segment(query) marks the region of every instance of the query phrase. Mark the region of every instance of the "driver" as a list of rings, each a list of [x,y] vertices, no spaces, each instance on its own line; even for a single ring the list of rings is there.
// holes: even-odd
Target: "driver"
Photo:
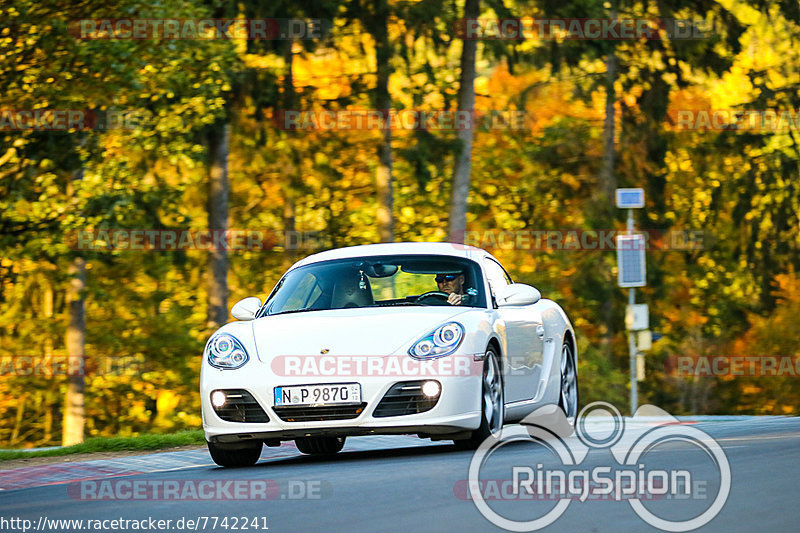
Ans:
[[[464,272],[453,274],[437,274],[435,278],[439,291],[448,294],[447,302],[452,305],[462,305],[470,296],[465,293],[463,285],[465,280]]]

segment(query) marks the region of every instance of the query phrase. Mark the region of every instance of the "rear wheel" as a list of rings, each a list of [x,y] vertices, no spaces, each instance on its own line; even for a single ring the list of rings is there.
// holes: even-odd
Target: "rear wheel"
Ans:
[[[579,399],[578,392],[577,372],[575,362],[574,351],[570,342],[565,339],[562,349],[560,365],[561,384],[559,398],[559,406],[566,416],[570,424],[574,426],[575,421],[578,411],[578,403]]]
[[[503,428],[504,410],[504,396],[501,372],[498,357],[493,348],[489,347],[484,358],[484,362],[482,386],[482,410],[481,423],[478,429],[473,432],[470,438],[461,440],[454,440],[455,445],[462,449],[476,449],[486,438],[499,432]]]
[[[207,440],[207,445],[211,456],[216,464],[225,467],[242,467],[254,465],[260,457],[263,445],[261,441],[254,441],[248,444],[244,447],[228,448],[222,447]]]
[[[295,439],[295,443],[298,450],[304,454],[313,455],[332,455],[337,453],[343,448],[346,437],[301,437]]]

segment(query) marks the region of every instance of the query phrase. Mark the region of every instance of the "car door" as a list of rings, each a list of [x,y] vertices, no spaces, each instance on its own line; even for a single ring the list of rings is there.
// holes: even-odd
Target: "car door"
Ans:
[[[506,328],[506,336],[505,399],[506,403],[533,399],[536,394],[542,367],[544,330],[540,314],[535,304],[528,306],[503,306],[496,309]],[[506,271],[497,261],[490,257],[485,257],[483,266],[489,283],[493,299],[503,287],[513,283]]]

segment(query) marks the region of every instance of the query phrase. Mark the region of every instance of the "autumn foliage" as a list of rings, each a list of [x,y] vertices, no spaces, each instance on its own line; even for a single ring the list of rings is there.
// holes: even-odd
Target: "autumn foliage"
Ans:
[[[79,109],[119,113],[132,119],[126,127],[64,131],[0,128],[0,447],[40,446],[60,443],[66,372],[48,372],[54,357],[69,357],[65,344],[67,267],[79,255],[87,264],[85,398],[86,436],[165,432],[199,427],[198,366],[207,335],[206,249],[76,248],[75,232],[106,230],[207,231],[208,132],[220,123],[230,124],[228,228],[261,233],[264,246],[229,249],[228,307],[243,296],[265,297],[291,262],[319,249],[378,242],[376,174],[382,131],[368,128],[281,128],[275,119],[287,110],[343,112],[374,109],[377,65],[372,12],[356,1],[242,3],[233,14],[199,1],[159,4],[127,0],[114,4],[13,0],[0,7],[7,26],[0,31],[0,110]],[[577,331],[582,403],[600,399],[627,406],[626,293],[617,287],[614,250],[550,248],[497,239],[501,233],[624,229],[624,215],[602,189],[608,58],[613,53],[618,67],[613,83],[615,186],[644,188],[648,205],[637,214],[637,226],[663,234],[702,235],[697,244],[648,251],[648,282],[638,299],[650,305],[651,329],[662,335],[647,354],[647,376],[640,388],[640,403],[653,403],[673,413],[798,414],[800,407],[800,377],[677,377],[666,362],[675,355],[746,354],[798,356],[800,301],[800,179],[797,129],[749,131],[693,127],[677,120],[681,110],[799,110],[800,21],[771,1],[758,8],[743,2],[719,1],[691,10],[680,2],[665,2],[663,14],[637,3],[619,2],[629,16],[716,19],[715,33],[706,39],[601,41],[491,40],[478,42],[475,112],[521,112],[523,127],[487,123],[475,129],[466,231],[508,266],[515,280],[533,285],[566,309]],[[446,2],[389,2],[378,2],[387,12],[391,109],[434,113],[455,109],[461,44],[451,29],[461,10]],[[398,241],[445,241],[458,132],[445,128],[397,128],[391,135],[394,239]],[[258,17],[319,18],[331,21],[330,31],[320,38],[287,40],[80,40],[69,33],[70,21],[118,16],[122,11],[146,18]],[[550,4],[513,2],[508,8],[517,16],[608,17],[601,1]],[[490,6],[481,4],[483,17],[498,17]]]

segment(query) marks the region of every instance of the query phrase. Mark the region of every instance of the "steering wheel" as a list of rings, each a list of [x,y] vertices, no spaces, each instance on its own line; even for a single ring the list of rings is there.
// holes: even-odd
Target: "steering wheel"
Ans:
[[[423,303],[423,300],[437,298],[442,299],[446,303],[449,296],[448,294],[440,291],[430,291],[421,295],[416,299],[416,303]],[[438,305],[434,303],[433,305]]]

